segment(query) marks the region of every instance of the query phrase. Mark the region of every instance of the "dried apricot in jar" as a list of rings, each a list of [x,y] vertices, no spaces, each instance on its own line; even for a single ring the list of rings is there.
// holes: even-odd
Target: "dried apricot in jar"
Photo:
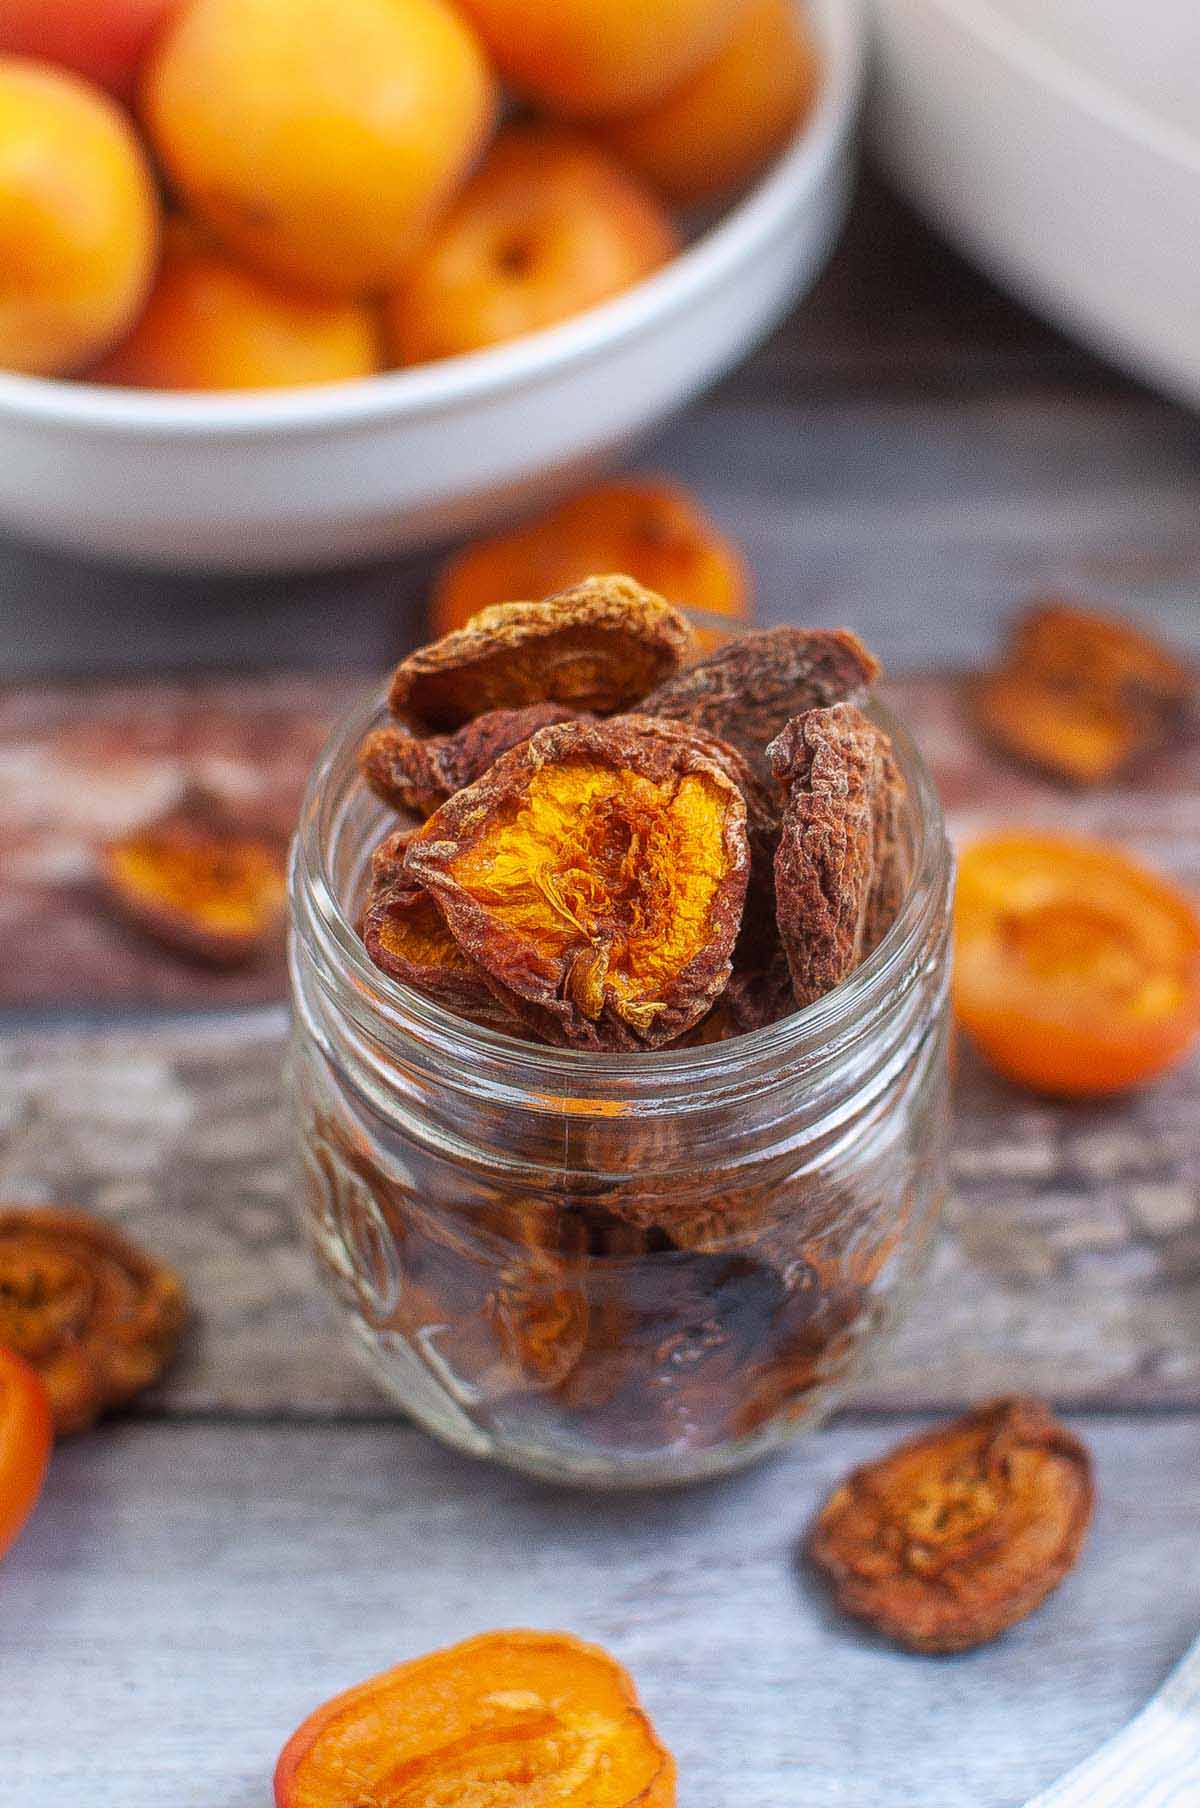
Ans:
[[[1166,743],[1181,725],[1196,696],[1196,674],[1149,637],[1126,622],[1071,603],[1056,601],[1033,605],[1017,620],[1003,664],[980,680],[973,693],[977,719],[988,736],[1002,748],[1059,779],[1082,786],[1105,783],[1139,757]]]
[[[875,875],[875,852],[879,831],[877,815],[886,792],[887,738],[857,708],[845,704],[810,711],[791,721],[768,751],[776,778],[789,788],[774,871],[779,932],[787,955],[796,1003],[803,1008],[834,988],[854,970],[863,956]]]
[[[449,735],[422,735],[400,722],[387,723],[367,736],[359,750],[360,768],[369,787],[393,808],[426,817],[450,796],[482,775],[501,754],[524,742],[540,728],[577,717],[580,713],[558,703],[536,703],[517,708],[492,710],[471,720]]]
[[[187,1312],[180,1279],[104,1222],[77,1210],[10,1205],[0,1207],[0,1343],[13,1349],[40,1373],[49,1397],[56,1430],[61,1434],[88,1428],[105,1409],[121,1405],[157,1380],[175,1352]]]
[[[650,692],[639,706],[641,714],[679,721],[716,736],[736,747],[762,779],[771,779],[765,749],[792,718],[810,709],[860,700],[880,673],[879,663],[849,630],[811,630],[782,626],[746,633]]]
[[[615,575],[594,577],[542,601],[513,601],[483,610],[464,627],[407,657],[395,671],[389,698],[392,713],[433,730],[451,730],[489,710],[551,702],[605,715],[629,706],[677,669],[691,644],[687,624],[675,608],[628,577]]]
[[[622,571],[685,611],[702,646],[716,645],[752,613],[751,582],[744,560],[690,493],[679,485],[663,479],[634,477],[603,483],[569,498],[550,512],[509,532],[473,543],[446,563],[431,595],[431,621],[439,635],[462,626],[478,610],[512,597],[540,596],[559,591],[598,571]]]
[[[605,1651],[564,1634],[519,1630],[490,1632],[399,1666],[356,1686],[315,1711],[289,1740],[278,1761],[274,1782],[275,1808],[417,1808],[470,1802],[473,1808],[675,1808],[675,1766],[640,1705],[631,1678]]]
[[[494,1026],[501,1023],[516,1027],[492,993],[479,966],[458,946],[430,892],[406,876],[402,868],[388,879],[373,885],[363,913],[361,936],[372,962],[390,977],[417,990],[448,1009]],[[395,863],[391,836],[376,853],[375,872],[389,872]],[[411,841],[413,831],[403,831],[405,842]]]
[[[407,870],[433,893],[457,942],[489,975],[495,991],[548,1040],[597,1049],[637,1049],[671,1042],[702,1017],[728,981],[749,867],[745,800],[726,772],[687,738],[638,717],[609,722],[564,724],[543,730],[442,806],[415,836],[406,856]]]
[[[1082,1443],[1039,1400],[1018,1398],[992,1402],[947,1425],[900,1445],[884,1458],[856,1470],[827,1500],[810,1531],[809,1552],[845,1610],[907,1648],[929,1653],[960,1652],[988,1641],[1028,1615],[1055,1589],[1076,1562],[1091,1517],[1093,1494],[1090,1459]]]
[[[268,841],[226,825],[206,809],[185,806],[106,845],[101,856],[101,870],[108,896],[127,918],[170,947],[218,965],[234,965],[255,955],[278,935],[283,924],[286,890],[282,853]]]
[[[12,1350],[0,1344],[0,1557],[4,1556],[20,1534],[39,1497],[48,1465],[53,1439],[53,1427],[46,1388],[36,1371]]]
[[[1200,1027],[1200,922],[1191,901],[1172,884],[1106,843],[1047,833],[1011,832],[994,835],[969,847],[960,858],[955,916],[954,1001],[959,1019],[992,1065],[1008,1079],[1054,1096],[1100,1096],[1148,1080],[1183,1057]]]

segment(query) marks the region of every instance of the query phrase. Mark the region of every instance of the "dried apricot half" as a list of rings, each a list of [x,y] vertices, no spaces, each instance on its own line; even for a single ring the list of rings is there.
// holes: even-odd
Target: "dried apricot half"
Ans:
[[[967,849],[960,859],[955,917],[954,1000],[959,1019],[992,1065],[1009,1079],[1053,1095],[1090,1096],[1112,1093],[1153,1077],[1185,1055],[1200,1027],[1200,923],[1191,901],[1168,881],[1108,844],[1051,833],[1007,832],[988,837]]]
[[[170,947],[218,965],[232,965],[250,958],[278,936],[284,919],[286,884],[282,851],[264,839],[229,828],[207,809],[187,805],[108,844],[101,854],[101,872],[109,897],[127,918]]]
[[[424,818],[451,795],[483,774],[501,754],[522,743],[540,728],[577,717],[580,713],[558,703],[534,703],[517,708],[492,710],[472,720],[450,735],[422,735],[400,722],[387,723],[367,736],[359,750],[360,768],[369,787],[392,807]]]
[[[0,1206],[0,1343],[13,1349],[40,1374],[48,1394],[57,1432],[85,1430],[106,1409],[123,1404],[157,1380],[175,1352],[187,1313],[182,1285],[172,1270],[153,1260],[108,1224],[77,1210],[11,1205]]]
[[[314,1712],[288,1741],[276,1765],[274,1788],[276,1808],[426,1808],[439,1804],[471,1804],[471,1808],[675,1808],[675,1766],[640,1705],[631,1678],[605,1651],[565,1634],[519,1630],[491,1632],[400,1665],[351,1689]]]
[[[600,1049],[652,1047],[672,1041],[702,1017],[728,981],[749,870],[745,801],[726,771],[684,734],[639,717],[564,724],[542,730],[441,807],[415,835],[406,854],[406,870],[433,894],[457,943],[486,972],[499,996],[551,1041]]]
[[[490,1025],[516,1028],[515,1021],[499,1004],[479,967],[455,941],[432,895],[403,871],[403,859],[415,831],[403,830],[385,840],[373,857],[374,878],[363,913],[361,932],[369,957],[380,970],[453,1011]]]
[[[677,669],[691,646],[690,629],[677,609],[627,576],[594,576],[542,601],[512,601],[485,609],[462,628],[405,658],[394,673],[389,700],[393,714],[435,731],[450,731],[486,711],[549,702],[604,715],[630,706]]]
[[[808,1548],[813,1562],[831,1583],[839,1606],[905,1647],[931,1654],[966,1650],[990,1640],[1029,1614],[1055,1589],[1075,1563],[1091,1518],[1093,1498],[1090,1458],[1083,1444],[1037,1399],[1017,1398],[994,1401],[949,1424],[906,1442],[881,1459],[856,1470],[826,1501],[811,1530]]]

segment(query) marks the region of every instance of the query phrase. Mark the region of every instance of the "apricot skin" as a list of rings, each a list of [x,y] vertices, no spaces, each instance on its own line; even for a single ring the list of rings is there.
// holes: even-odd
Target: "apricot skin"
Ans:
[[[710,199],[744,184],[782,148],[812,104],[819,77],[818,55],[794,0],[750,0],[727,43],[699,72],[647,111],[611,122],[603,131],[604,141],[625,163],[676,203],[687,204]]]
[[[416,260],[387,306],[387,327],[397,361],[414,364],[478,350],[560,322],[620,293],[667,261],[679,247],[676,235],[658,200],[595,146],[555,127],[519,127],[505,131]]]
[[[323,294],[359,298],[393,283],[459,185],[484,144],[494,110],[493,82],[481,48],[468,23],[442,0],[194,0],[158,41],[143,84],[143,111],[151,138],[173,182],[196,214],[236,253],[266,276]]]
[[[0,367],[40,375],[68,375],[105,351],[131,324],[150,285],[158,246],[159,215],[152,175],[138,143],[120,110],[105,94],[71,74],[28,61],[0,58]]]
[[[129,337],[92,374],[92,379],[130,387],[176,390],[242,390],[346,380],[378,372],[381,361],[380,335],[375,313],[364,304],[317,298],[282,289],[232,262],[221,249],[193,233],[181,222],[172,222],[166,233],[162,265],[146,307]]]
[[[463,10],[474,20],[504,77],[515,88],[564,118],[597,119],[631,112],[649,106],[695,72],[716,51],[733,26],[746,0],[462,0]]]
[[[0,53],[36,58],[72,70],[106,88],[127,102],[133,96],[138,68],[156,30],[178,5],[180,0],[4,0],[0,10]]]

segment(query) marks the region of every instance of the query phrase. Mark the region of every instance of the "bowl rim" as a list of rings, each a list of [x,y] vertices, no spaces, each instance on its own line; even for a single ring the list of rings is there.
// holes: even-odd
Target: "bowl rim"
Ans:
[[[1036,85],[1138,147],[1200,176],[1200,136],[1155,113],[1150,107],[1103,76],[1074,61],[988,0],[922,0],[923,4],[978,40],[997,60],[1005,62]],[[896,0],[876,0],[876,4],[896,6]]]
[[[616,297],[563,322],[499,346],[408,369],[334,383],[274,390],[193,394],[111,387],[78,380],[0,372],[0,418],[102,433],[166,436],[239,436],[356,428],[387,417],[393,420],[433,415],[554,377],[568,367],[590,361],[694,304],[787,227],[798,196],[813,191],[840,154],[856,115],[865,74],[866,48],[865,0],[809,0],[826,60],[816,105],[790,143],[749,192],[663,268]]]

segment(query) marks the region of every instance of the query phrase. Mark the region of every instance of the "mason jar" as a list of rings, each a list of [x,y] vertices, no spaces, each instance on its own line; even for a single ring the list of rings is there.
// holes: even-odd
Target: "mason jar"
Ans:
[[[561,1482],[610,1486],[678,1483],[732,1469],[780,1446],[830,1411],[901,1314],[925,1257],[946,1184],[948,935],[952,866],[936,792],[907,732],[875,705],[908,785],[903,830],[911,880],[895,924],[856,972],[832,993],[786,1020],[729,1041],[632,1055],[584,1052],[525,1043],[458,1017],[377,970],[356,933],[373,848],[396,820],[360,781],[355,749],[386,714],[378,697],[339,726],[314,771],[303,808],[291,865],[292,1084],[303,1165],[303,1217],[320,1265],[372,1372],[413,1418],[452,1446]]]

